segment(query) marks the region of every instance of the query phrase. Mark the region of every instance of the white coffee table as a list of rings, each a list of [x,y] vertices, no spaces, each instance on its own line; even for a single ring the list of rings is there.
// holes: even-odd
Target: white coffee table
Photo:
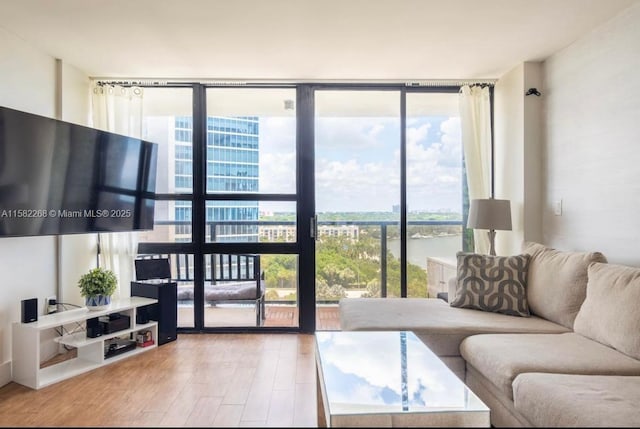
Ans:
[[[315,333],[317,382],[318,427],[400,427],[453,426],[490,427],[489,409],[438,357],[410,331],[341,331],[337,332],[319,332]]]

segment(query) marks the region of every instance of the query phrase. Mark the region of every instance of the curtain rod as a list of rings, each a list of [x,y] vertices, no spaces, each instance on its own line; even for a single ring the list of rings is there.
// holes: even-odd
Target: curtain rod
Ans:
[[[245,80],[223,79],[137,79],[122,79],[92,78],[99,85],[145,86],[162,86],[199,84],[208,85],[238,87],[256,85],[284,85],[307,84],[379,84],[383,85],[388,84],[392,84],[403,85],[407,87],[445,87],[469,85],[477,85],[494,86],[498,79],[486,79],[482,80],[474,79],[442,79],[420,80],[355,80],[352,79],[342,80],[333,79],[326,80]]]

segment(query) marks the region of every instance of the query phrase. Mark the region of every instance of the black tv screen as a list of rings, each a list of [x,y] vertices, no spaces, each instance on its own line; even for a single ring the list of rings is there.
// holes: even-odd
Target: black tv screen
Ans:
[[[8,108],[0,107],[0,236],[26,236],[145,230],[153,229],[157,158],[157,144]]]

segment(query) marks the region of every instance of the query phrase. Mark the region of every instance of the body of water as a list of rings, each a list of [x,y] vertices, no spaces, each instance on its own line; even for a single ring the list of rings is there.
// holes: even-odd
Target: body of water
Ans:
[[[426,259],[428,256],[435,257],[442,257],[455,258],[456,253],[462,249],[462,235],[456,235],[452,236],[441,236],[429,238],[409,238],[407,241],[407,258],[409,262],[426,269]],[[400,239],[388,240],[388,248],[396,258],[400,258]]]

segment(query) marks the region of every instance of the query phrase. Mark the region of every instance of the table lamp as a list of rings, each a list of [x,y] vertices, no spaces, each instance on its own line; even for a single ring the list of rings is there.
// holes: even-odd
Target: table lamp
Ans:
[[[510,201],[490,198],[488,199],[473,199],[470,204],[467,226],[468,228],[489,230],[488,234],[490,243],[490,255],[495,256],[495,230],[512,230],[510,205]]]

